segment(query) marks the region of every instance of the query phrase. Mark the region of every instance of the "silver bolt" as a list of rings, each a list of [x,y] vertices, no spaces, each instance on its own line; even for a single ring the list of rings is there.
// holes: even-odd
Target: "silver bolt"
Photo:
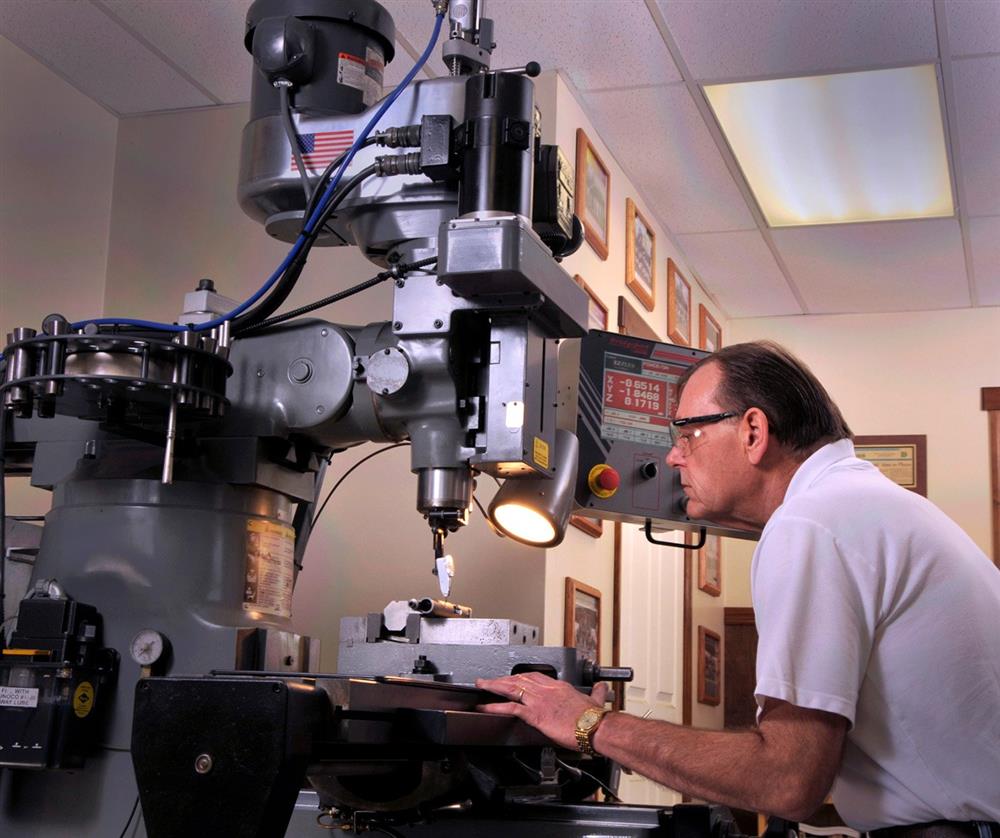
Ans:
[[[324,413],[325,409],[326,408],[322,405],[317,405],[315,409],[316,414],[320,414]]]
[[[324,328],[321,331],[321,336],[326,337],[328,334],[328,329]]]
[[[256,371],[256,375],[259,379],[260,378],[264,376],[264,371],[263,369],[259,369]]]
[[[210,754],[205,753],[197,756],[195,760],[195,769],[198,774],[207,774],[213,769],[213,760]]]
[[[435,319],[433,324],[435,329],[440,329],[443,325],[443,321],[439,319]]]

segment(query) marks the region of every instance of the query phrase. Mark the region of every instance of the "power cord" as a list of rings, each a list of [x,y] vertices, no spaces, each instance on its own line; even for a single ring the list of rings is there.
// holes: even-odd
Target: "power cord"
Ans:
[[[274,86],[278,88],[279,94],[279,106],[282,124],[291,148],[302,183],[306,202],[311,202],[313,192],[305,166],[301,150],[301,143],[292,120],[290,101],[290,90],[292,83],[286,79],[280,78],[274,82]]]
[[[391,278],[398,278],[414,270],[431,265],[437,261],[436,256],[410,263],[402,263],[389,270],[383,271],[373,277],[347,289],[293,310],[252,325],[238,334],[243,337],[257,333],[269,327],[313,311],[320,308],[340,301],[370,288]]]
[[[312,521],[312,528],[314,528],[332,496],[339,486],[361,465],[376,456],[392,449],[410,445],[410,442],[402,442],[380,448],[369,454],[357,462],[342,475],[336,482],[327,495],[317,512]]]
[[[125,838],[127,832],[136,814],[139,804],[139,797],[137,796],[134,803],[127,821],[120,834],[119,838]]]

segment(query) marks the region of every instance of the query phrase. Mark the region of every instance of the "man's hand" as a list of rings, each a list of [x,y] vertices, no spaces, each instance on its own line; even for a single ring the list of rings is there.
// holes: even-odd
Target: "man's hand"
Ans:
[[[603,682],[595,685],[590,696],[583,694],[570,684],[536,672],[518,675],[492,679],[477,679],[476,684],[477,688],[508,698],[510,702],[485,704],[478,707],[481,711],[495,714],[516,716],[540,731],[556,743],[568,749],[576,750],[577,746],[575,731],[577,720],[588,707],[604,705],[609,689]]]

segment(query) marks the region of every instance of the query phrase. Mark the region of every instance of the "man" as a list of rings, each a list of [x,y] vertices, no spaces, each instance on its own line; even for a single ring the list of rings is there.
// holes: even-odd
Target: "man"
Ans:
[[[902,834],[922,838],[980,834],[971,822],[1000,821],[1000,573],[968,536],[929,501],[896,485],[854,455],[850,429],[821,384],[803,364],[775,344],[751,343],[727,347],[701,361],[683,377],[668,463],[678,470],[691,517],[762,531],[752,565],[752,594],[759,635],[756,696],[759,707],[757,728],[743,731],[699,730],[602,710],[607,690],[600,684],[588,698],[564,683],[535,674],[479,682],[480,686],[511,700],[482,707],[488,712],[518,716],[567,748],[591,749],[668,787],[698,798],[799,821],[815,811],[833,786],[833,801],[846,823],[859,830],[918,824]]]

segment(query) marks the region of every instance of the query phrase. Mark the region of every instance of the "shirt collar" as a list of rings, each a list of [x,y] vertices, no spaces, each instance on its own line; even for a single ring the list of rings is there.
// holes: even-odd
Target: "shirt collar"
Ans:
[[[826,444],[811,455],[798,467],[789,484],[784,498],[784,502],[805,491],[830,468],[842,460],[855,457],[855,453],[852,439],[842,439],[835,442]]]

